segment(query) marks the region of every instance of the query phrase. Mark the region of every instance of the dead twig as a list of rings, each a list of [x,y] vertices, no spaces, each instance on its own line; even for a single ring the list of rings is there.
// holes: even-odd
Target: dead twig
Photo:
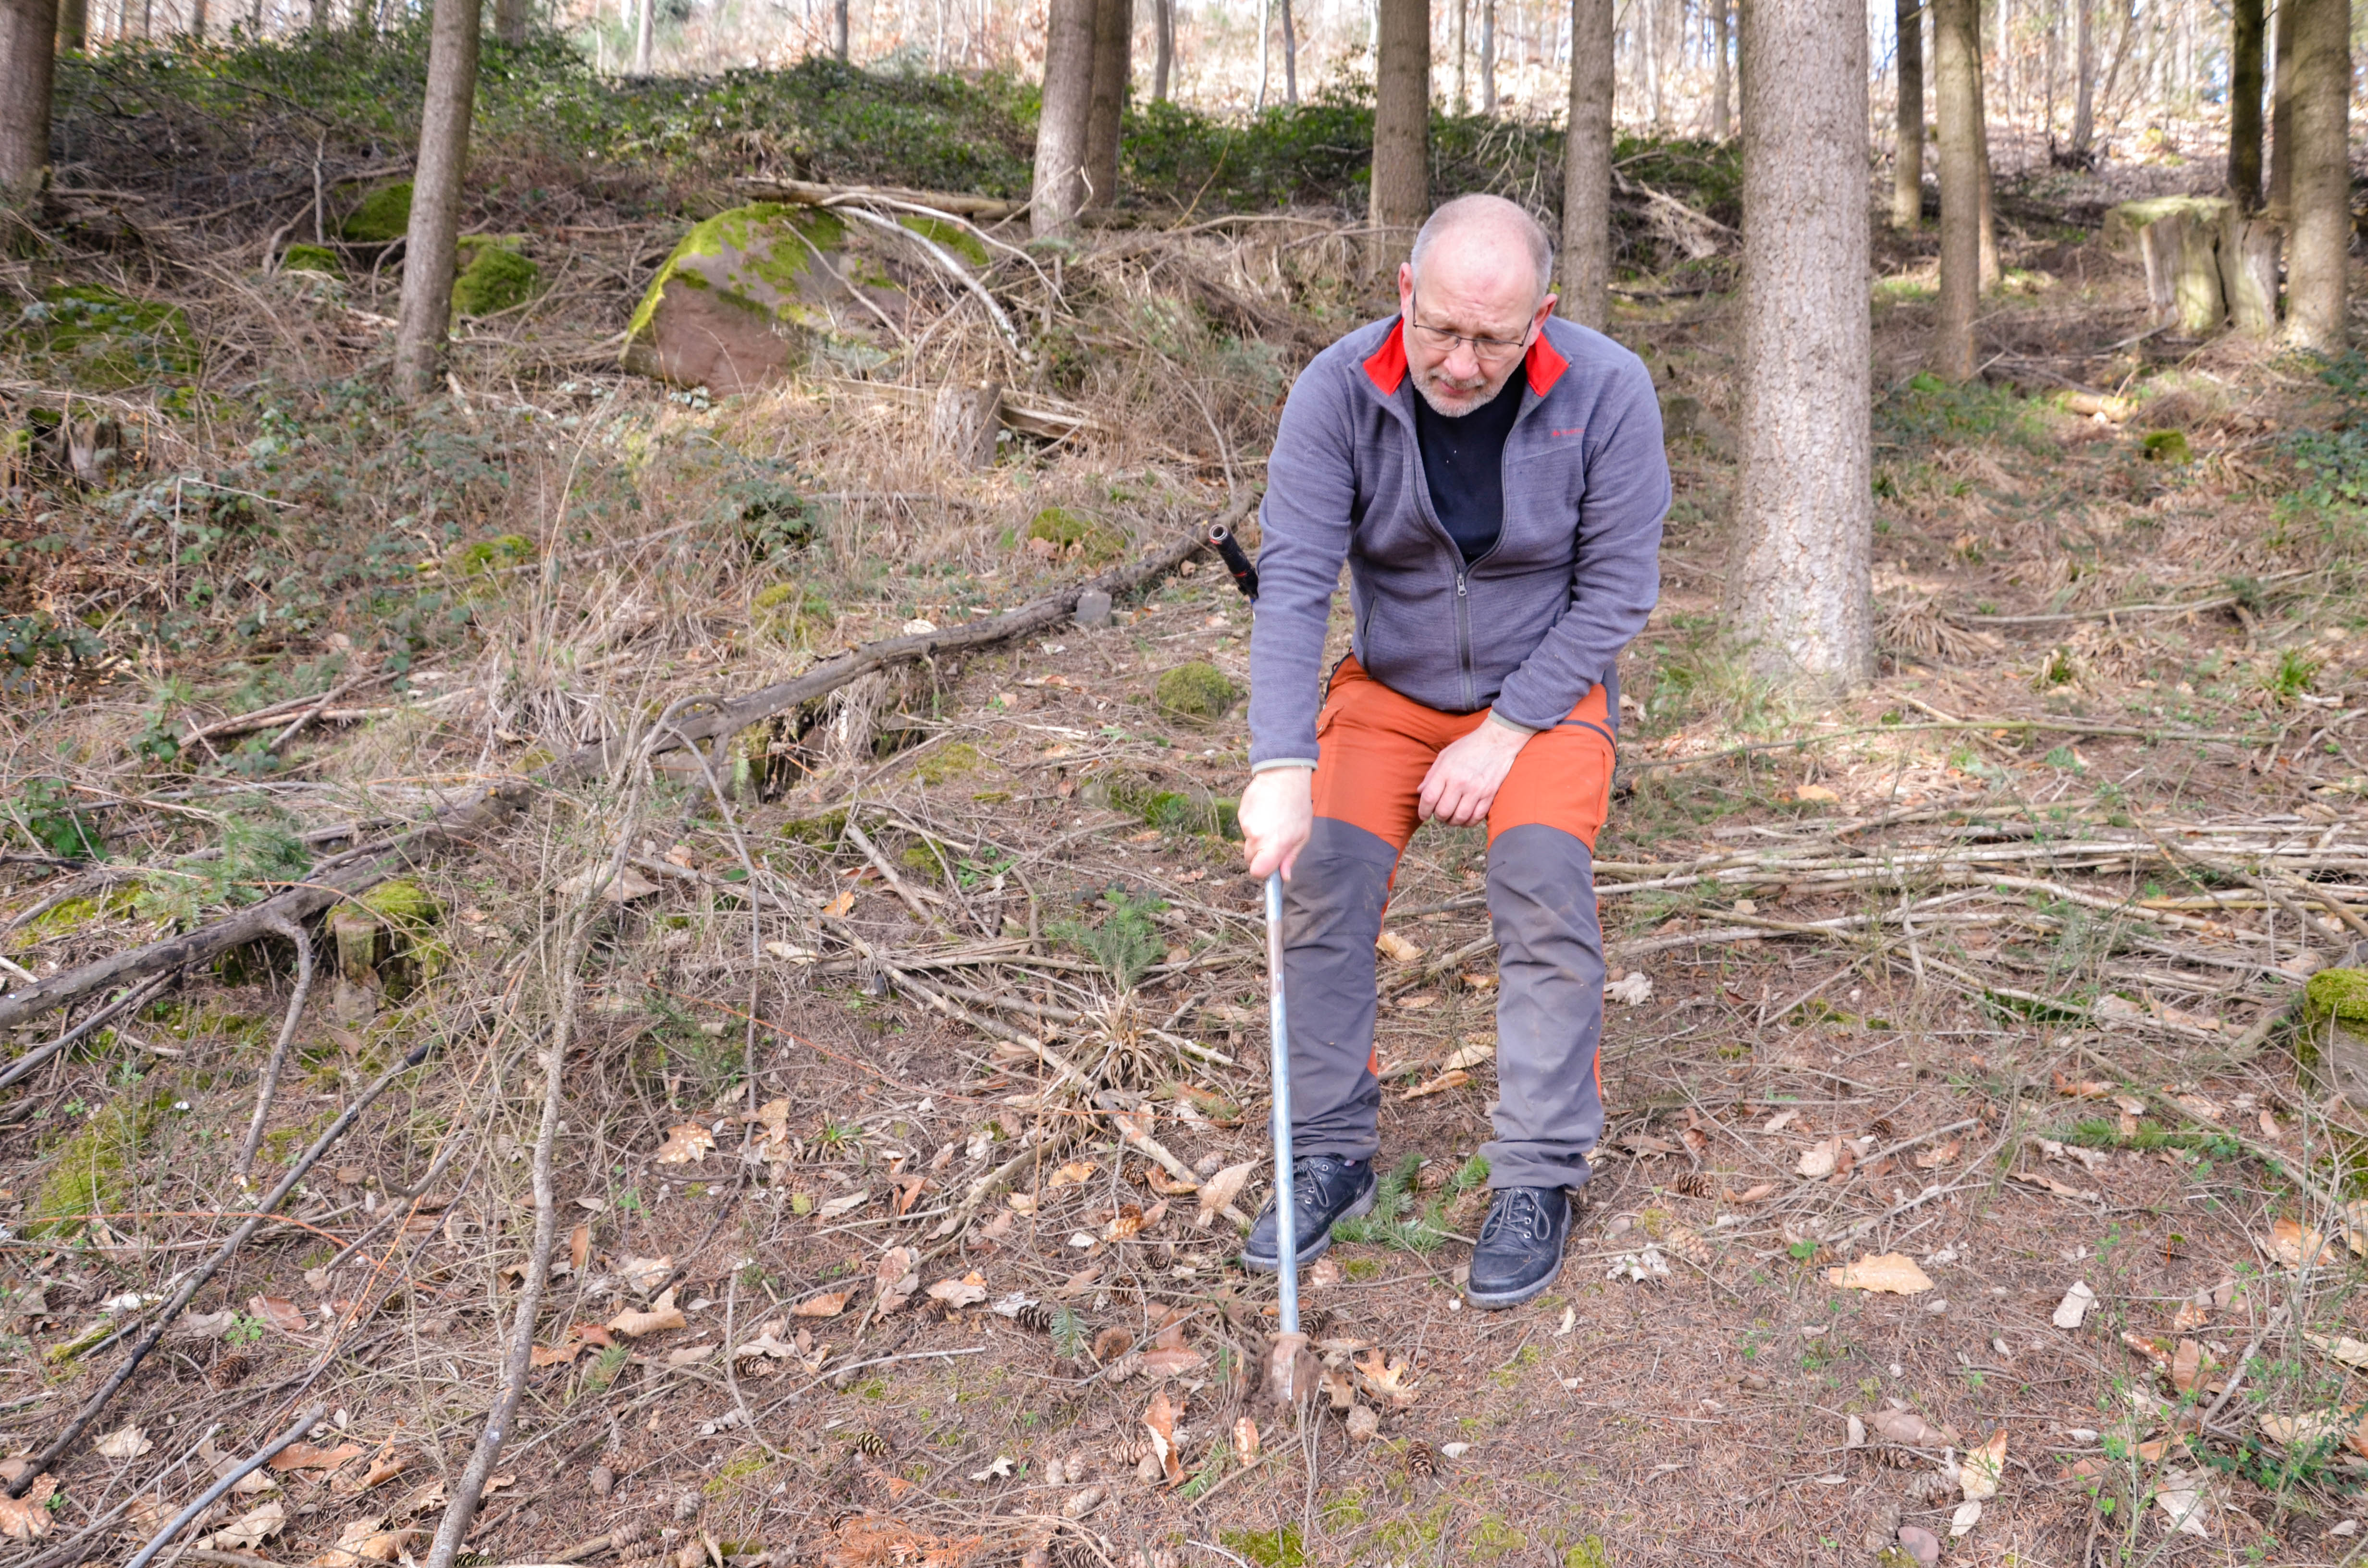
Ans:
[[[279,920],[270,928],[294,945],[299,971],[282,1027],[257,1088],[256,1108],[233,1172],[242,1188],[249,1184],[249,1176],[275,1096],[277,1086],[313,980],[314,963],[312,945],[303,928],[293,921]]]

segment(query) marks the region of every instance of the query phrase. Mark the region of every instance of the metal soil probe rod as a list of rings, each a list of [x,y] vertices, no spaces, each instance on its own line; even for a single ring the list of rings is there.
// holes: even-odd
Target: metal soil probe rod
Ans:
[[[1281,1332],[1288,1335],[1300,1333],[1289,1048],[1284,983],[1281,876],[1278,870],[1266,880],[1267,947],[1269,970],[1269,1018],[1271,1045],[1272,1135],[1274,1147]]]

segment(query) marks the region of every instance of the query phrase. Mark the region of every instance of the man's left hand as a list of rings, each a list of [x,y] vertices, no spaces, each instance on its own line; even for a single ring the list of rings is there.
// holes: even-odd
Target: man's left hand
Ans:
[[[1438,756],[1423,779],[1418,799],[1418,816],[1462,827],[1485,820],[1499,788],[1531,733],[1486,719],[1468,734],[1448,745]]]

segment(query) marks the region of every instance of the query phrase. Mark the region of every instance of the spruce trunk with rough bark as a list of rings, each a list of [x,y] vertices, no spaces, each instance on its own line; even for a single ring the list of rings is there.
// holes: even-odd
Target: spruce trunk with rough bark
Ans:
[[[1863,6],[1850,0],[1747,0],[1740,9],[1743,97],[1742,437],[1729,608],[1759,668],[1783,682],[1827,694],[1854,688],[1873,678],[1875,654],[1871,584],[1871,337],[1866,290],[1871,242],[1863,193],[1869,149],[1868,46]]]
[[[2284,0],[2283,10],[2292,25],[2290,128],[2294,151],[2287,215],[2287,340],[2300,347],[2330,355],[2340,351],[2347,342],[2347,261],[2352,231],[2348,154],[2348,112],[2351,71],[2350,50],[2351,0]],[[2281,143],[2280,165],[2289,161]]]
[[[1983,159],[1979,138],[1979,66],[1975,35],[1975,0],[1932,0],[1934,62],[1936,69],[1935,114],[1941,204],[1938,324],[1933,354],[1934,369],[1955,381],[1970,380],[1975,370],[1973,327],[1980,290]]]
[[[1924,5],[1921,0],[1896,0],[1896,149],[1891,220],[1894,228],[1911,231],[1920,226],[1925,136],[1923,35]]]
[[[2229,192],[2245,213],[2258,210],[2261,203],[2264,0],[2231,0],[2228,182]]]
[[[480,0],[436,0],[431,26],[427,82],[406,240],[394,351],[394,382],[401,395],[414,400],[426,396],[437,383],[450,324],[462,185],[468,153],[480,40]]]
[[[2093,135],[2094,88],[2096,67],[2094,11],[2096,0],[2078,0],[2077,8],[2075,66],[2075,97],[2070,152],[2077,160],[2086,160],[2090,151]]]
[[[1710,0],[1713,43],[1714,52],[1712,108],[1712,133],[1714,141],[1723,142],[1729,136],[1732,125],[1732,94],[1729,60],[1731,48],[1730,0]]]
[[[1405,255],[1429,210],[1428,133],[1429,108],[1429,0],[1379,0],[1379,42],[1369,218],[1373,233],[1368,251],[1368,271],[1377,277],[1392,269]]]
[[[1035,156],[1030,214],[1032,233],[1039,237],[1066,235],[1082,204],[1095,59],[1097,0],[1050,0],[1044,79]]]
[[[1104,209],[1116,204],[1124,102],[1131,74],[1132,0],[1094,0],[1094,35],[1086,151],[1084,205]]]
[[[498,41],[510,46],[523,45],[527,40],[530,14],[531,0],[495,0],[495,32]]]
[[[0,201],[14,205],[37,199],[47,181],[50,161],[52,89],[58,18],[55,0],[0,0]]]
[[[1608,325],[1611,255],[1610,209],[1614,104],[1614,0],[1571,0],[1572,59],[1562,227],[1561,311],[1565,317],[1601,331]]]

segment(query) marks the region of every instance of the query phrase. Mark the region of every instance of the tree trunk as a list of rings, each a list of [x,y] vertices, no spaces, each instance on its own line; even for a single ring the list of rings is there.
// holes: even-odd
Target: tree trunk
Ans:
[[[1482,23],[1479,68],[1482,114],[1494,118],[1497,108],[1497,0],[1480,0],[1482,10]]]
[[[1454,111],[1459,115],[1468,113],[1467,69],[1468,60],[1467,39],[1467,18],[1472,0],[1456,0],[1453,43],[1455,60],[1453,102]]]
[[[1709,0],[1714,53],[1712,111],[1712,134],[1714,141],[1723,142],[1729,136],[1732,123],[1732,96],[1729,60],[1731,42],[1729,20],[1732,0]]]
[[[653,62],[655,0],[639,0],[632,70],[635,75],[645,77],[653,74]],[[839,0],[843,6],[847,0]]]
[[[1976,28],[1974,37],[1976,53],[1973,71],[1976,92],[1975,102],[1975,142],[1979,159],[1979,287],[1984,293],[1995,290],[2003,278],[1998,244],[1994,197],[1994,170],[1989,157],[1987,130],[1987,108]]]
[[[2352,232],[2348,159],[2348,110],[2351,72],[2350,51],[2351,0],[2283,0],[2294,24],[2291,62],[2293,160],[2289,191],[2287,339],[2298,347],[2330,355],[2342,351],[2347,340],[2346,263]]]
[[[1923,106],[1924,93],[1923,31],[1925,6],[1921,0],[1896,0],[1896,148],[1891,222],[1895,228],[1912,231],[1920,226],[1925,127]]]
[[[1663,122],[1663,97],[1656,22],[1656,6],[1652,0],[1637,0],[1638,23],[1645,85],[1645,107],[1650,128],[1657,133]]]
[[[81,51],[87,46],[88,19],[87,0],[61,0],[58,10],[57,46],[63,51]]]
[[[832,48],[835,58],[842,64],[848,63],[850,56],[849,0],[833,0],[832,27]]]
[[[2077,37],[2075,55],[2075,93],[2070,150],[2075,159],[2085,160],[2089,153],[2093,138],[2095,54],[2094,0],[2077,0]]]
[[[1863,191],[1869,150],[1868,48],[1864,6],[1850,0],[1748,0],[1739,7],[1743,91],[1742,441],[1728,608],[1760,669],[1786,683],[1829,694],[1863,686],[1875,673],[1871,573],[1870,319],[1865,297],[1871,243]]]
[[[1270,76],[1271,0],[1258,0],[1258,83],[1253,106],[1254,114],[1262,112],[1267,103]]]
[[[1176,0],[1156,0],[1154,101],[1167,101],[1169,97],[1174,58],[1174,11]]]
[[[1292,0],[1281,0],[1285,85],[1285,104],[1295,108],[1298,102],[1296,85],[1296,40]]]
[[[2267,201],[2268,211],[2283,220],[2287,216],[2291,204],[2291,182],[2295,153],[2292,121],[2294,18],[2288,0],[2280,0],[2276,13],[2271,70],[2270,187]]]
[[[1133,0],[1093,0],[1094,36],[1085,163],[1085,206],[1101,208],[1116,205],[1119,190],[1119,170],[1124,104],[1131,75]]]
[[[406,241],[394,352],[394,382],[399,394],[414,401],[427,395],[437,381],[450,315],[459,218],[478,68],[480,0],[436,0],[432,20],[427,80]]]
[[[2231,329],[2240,335],[2258,338],[2271,336],[2276,329],[2280,285],[2280,256],[2283,236],[2276,222],[2264,213],[2247,213],[2238,202],[2231,199],[2219,242],[2218,265]]]
[[[2014,76],[2011,51],[2011,31],[2012,0],[1995,0],[1997,27],[1996,50],[1999,105],[2002,120],[2009,116]]]
[[[47,181],[50,161],[52,88],[58,25],[57,0],[6,0],[0,6],[0,202],[17,207],[37,199]]]
[[[1096,51],[1096,0],[1051,0],[1048,15],[1044,80],[1035,155],[1031,200],[1031,232],[1038,237],[1067,234],[1083,202],[1082,192]]]
[[[208,19],[206,0],[191,0],[189,28],[190,35],[200,41],[205,38]]]
[[[2257,210],[2261,202],[2263,32],[2264,17],[2263,0],[2231,0],[2228,187],[2241,211]]]
[[[495,0],[495,29],[497,40],[506,45],[521,46],[527,41],[530,15],[530,0]],[[205,0],[195,0],[201,6]]]
[[[1368,274],[1380,278],[1402,258],[1430,208],[1428,140],[1430,49],[1429,0],[1379,0],[1380,36],[1377,63],[1369,222],[1375,233],[1367,254]]]
[[[1938,329],[1933,356],[1936,370],[1955,381],[1969,380],[1975,372],[1973,324],[1979,297],[1982,165],[1979,116],[1979,66],[1975,0],[1931,0],[1936,80],[1935,110],[1941,203]]]
[[[1571,70],[1563,207],[1560,309],[1565,317],[1600,331],[1608,326],[1611,259],[1610,206],[1613,137],[1615,0],[1571,0]]]

